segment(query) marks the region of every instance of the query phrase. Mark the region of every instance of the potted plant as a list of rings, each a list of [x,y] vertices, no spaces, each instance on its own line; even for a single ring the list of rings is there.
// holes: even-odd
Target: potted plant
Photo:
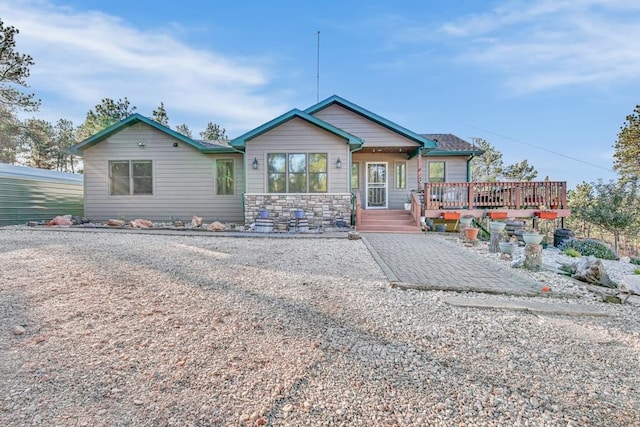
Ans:
[[[475,227],[471,227],[469,226],[464,229],[465,231],[465,236],[468,241],[475,241],[477,238],[479,230],[479,228]]]
[[[525,244],[539,244],[543,241],[544,236],[540,234],[535,230],[530,230],[532,231],[526,231],[522,233],[522,237]]]
[[[406,211],[410,211],[411,209],[411,201],[412,197],[410,192],[407,196],[406,200],[404,204],[404,210]]]
[[[474,219],[475,218],[471,215],[464,215],[460,217],[460,223],[463,228],[465,228],[471,226],[472,223]]]
[[[503,241],[504,242],[499,242],[499,249],[501,253],[512,255],[515,251],[516,247],[515,243]]]

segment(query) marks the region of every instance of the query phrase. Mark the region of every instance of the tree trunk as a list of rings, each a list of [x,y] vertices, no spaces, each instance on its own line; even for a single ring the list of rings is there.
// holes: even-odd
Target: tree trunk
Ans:
[[[498,253],[499,251],[499,244],[502,240],[503,232],[501,231],[491,231],[490,234],[490,238],[489,251],[492,253]]]
[[[538,244],[526,244],[524,251],[525,257],[523,267],[533,271],[538,271],[542,269],[542,245]]]

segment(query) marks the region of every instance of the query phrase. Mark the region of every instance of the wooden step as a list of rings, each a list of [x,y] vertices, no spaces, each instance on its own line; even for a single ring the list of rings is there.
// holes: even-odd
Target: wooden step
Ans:
[[[415,222],[409,213],[403,210],[365,210],[362,212],[361,223],[355,228],[361,232],[406,233],[421,233],[420,227],[416,226]]]

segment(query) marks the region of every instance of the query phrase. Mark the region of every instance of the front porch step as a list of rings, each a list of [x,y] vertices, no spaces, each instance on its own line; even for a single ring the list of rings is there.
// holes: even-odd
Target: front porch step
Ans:
[[[414,221],[410,214],[403,210],[363,210],[361,218],[361,223],[357,225],[356,229],[360,232],[400,233],[421,233],[420,227],[416,226]]]

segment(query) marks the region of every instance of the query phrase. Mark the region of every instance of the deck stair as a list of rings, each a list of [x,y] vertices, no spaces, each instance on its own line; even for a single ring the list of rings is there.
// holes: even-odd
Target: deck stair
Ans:
[[[391,233],[420,233],[421,229],[415,222],[410,214],[406,210],[374,209],[367,209],[362,211],[362,222],[356,226],[357,231],[362,232]]]

